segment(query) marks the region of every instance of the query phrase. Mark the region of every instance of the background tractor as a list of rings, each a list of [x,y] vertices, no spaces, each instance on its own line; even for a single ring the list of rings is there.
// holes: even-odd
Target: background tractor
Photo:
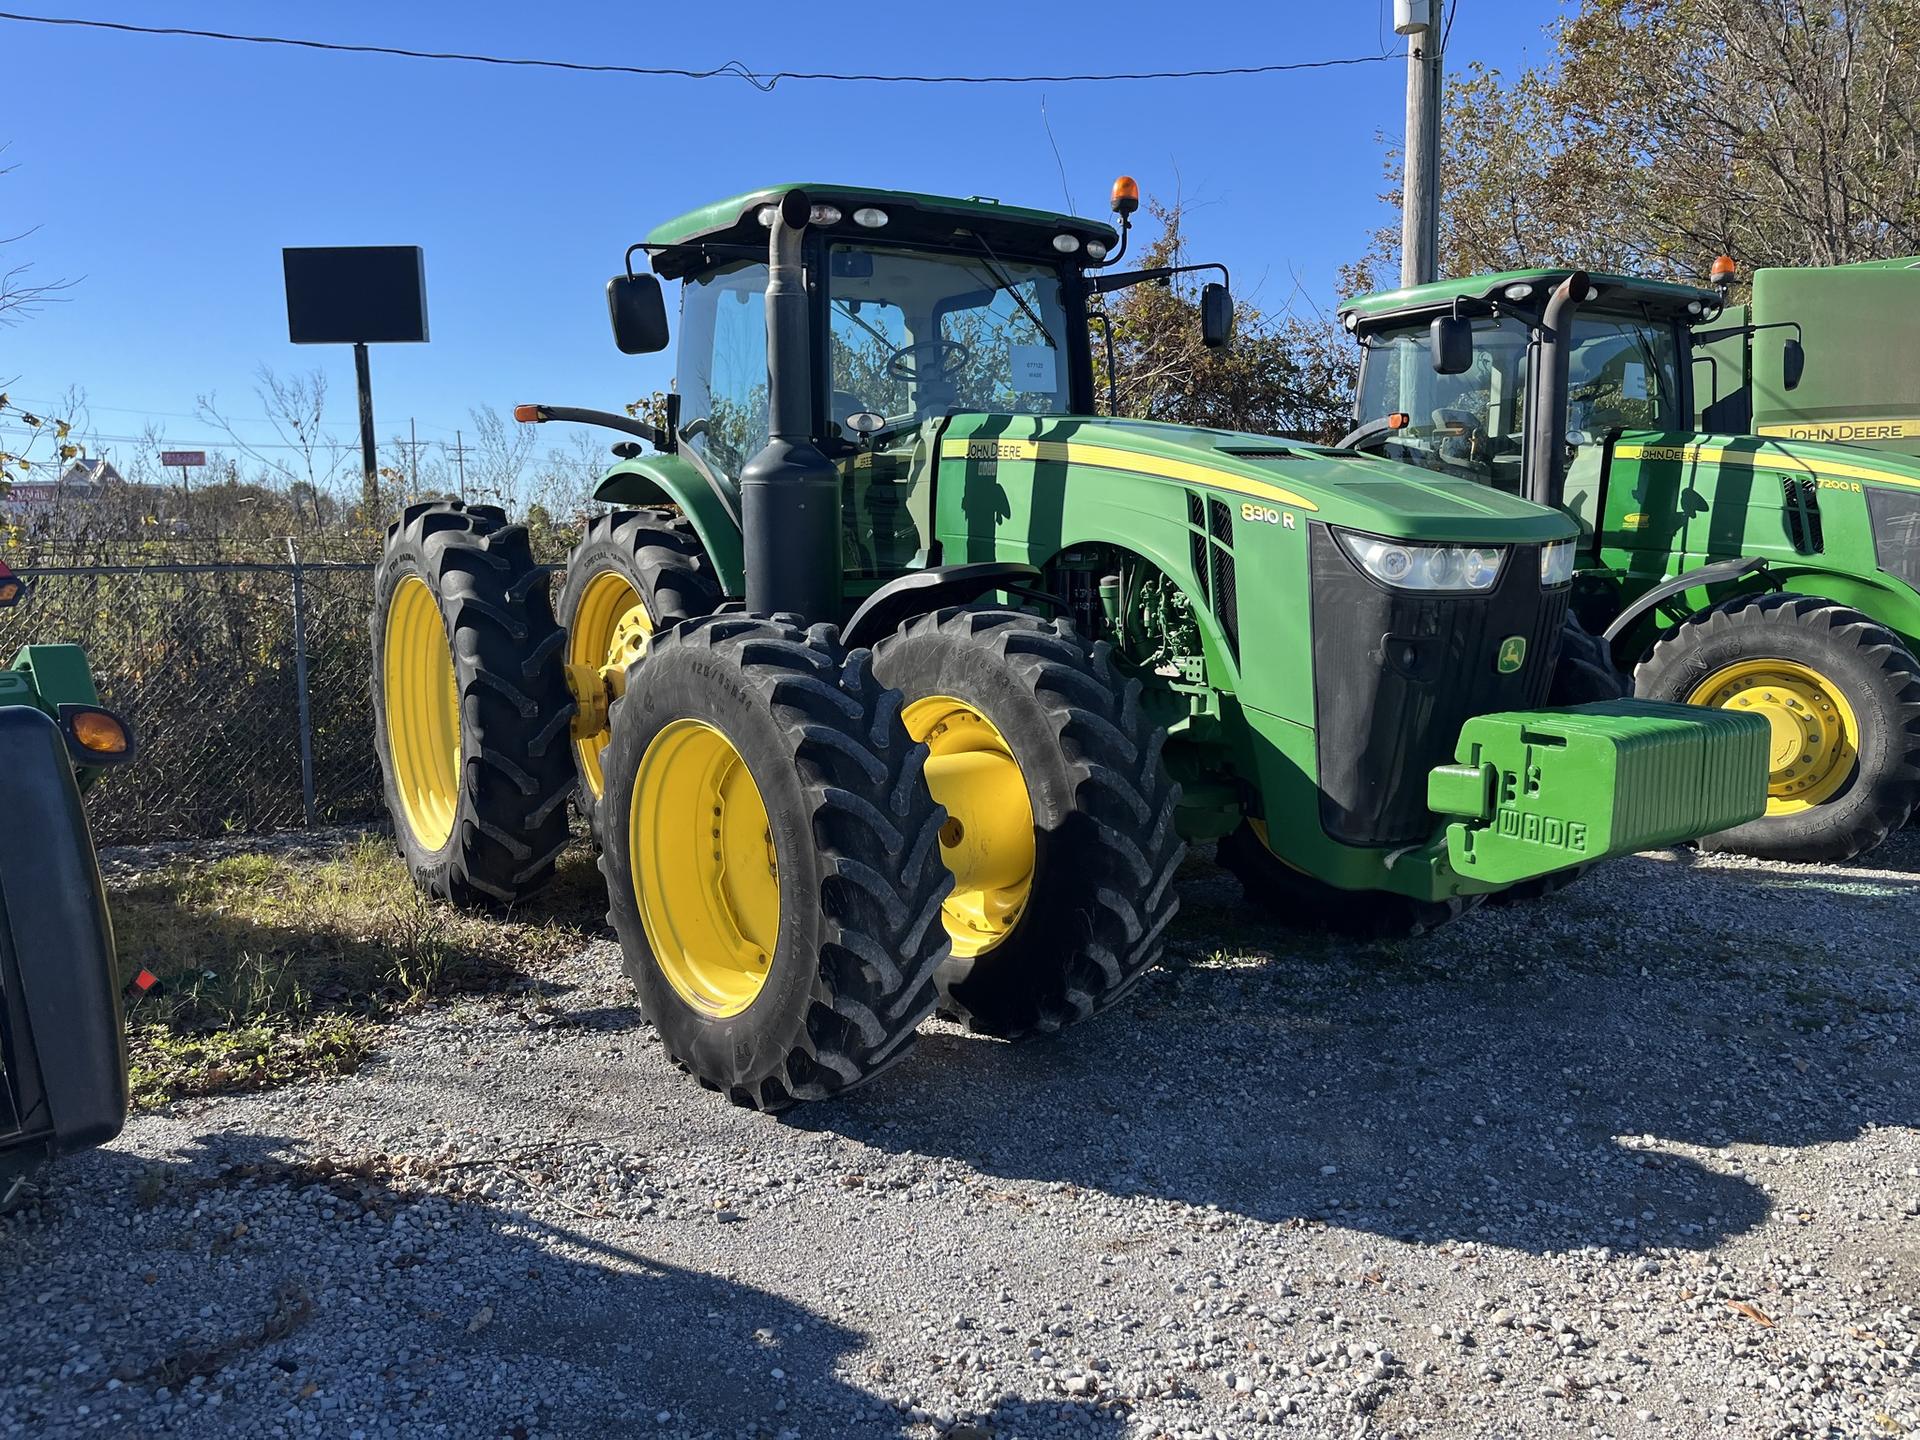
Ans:
[[[1254,900],[1292,919],[1417,931],[1477,901],[1603,858],[1724,828],[1761,811],[1765,725],[1751,717],[1628,702],[1547,711],[1569,595],[1576,526],[1562,514],[1465,480],[1418,480],[1371,460],[1264,437],[1096,416],[1088,324],[1105,294],[1180,271],[1115,271],[1138,192],[1125,180],[1114,191],[1122,227],[986,201],[833,186],[777,186],[715,203],[654,229],[608,288],[616,342],[628,354],[669,343],[661,278],[682,282],[677,384],[660,423],[542,404],[519,407],[523,421],[593,421],[629,434],[597,496],[624,508],[590,526],[551,608],[520,531],[496,512],[450,505],[413,506],[390,533],[373,625],[380,746],[400,840],[418,881],[438,894],[510,903],[545,878],[577,771],[627,968],[669,1053],[703,1082],[762,1109],[841,1091],[896,1060],[935,1004],[980,1032],[1012,1038],[1055,1032],[1124,996],[1160,953],[1184,840],[1217,841]],[[1210,282],[1199,307],[1208,344],[1227,342],[1232,300]]]
[[[86,657],[75,645],[28,645],[0,675],[0,814],[11,822],[0,844],[0,1211],[34,1167],[50,1157],[103,1143],[118,1134],[127,1112],[127,1069],[116,963],[107,909],[81,795],[105,770],[133,758],[132,732],[120,718],[101,707]],[[0,563],[0,609],[25,600],[27,582]]]
[[[1920,273],[1900,266],[1759,272],[1753,312],[1722,312],[1717,291],[1620,276],[1540,269],[1453,280],[1351,300],[1341,313],[1364,350],[1353,432],[1342,445],[1562,509],[1581,530],[1572,611],[1633,675],[1636,695],[1762,715],[1772,732],[1766,815],[1709,837],[1707,845],[1782,860],[1841,860],[1869,850],[1910,817],[1920,786],[1920,459],[1806,436],[1856,438],[1870,416],[1894,445],[1920,430],[1920,341],[1912,317]],[[1878,354],[1878,373],[1860,363],[1861,350]]]

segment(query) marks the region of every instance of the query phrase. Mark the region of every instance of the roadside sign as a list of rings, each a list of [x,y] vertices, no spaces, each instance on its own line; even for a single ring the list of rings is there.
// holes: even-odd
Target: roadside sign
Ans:
[[[162,467],[173,468],[204,467],[206,463],[206,451],[162,451],[160,457]]]

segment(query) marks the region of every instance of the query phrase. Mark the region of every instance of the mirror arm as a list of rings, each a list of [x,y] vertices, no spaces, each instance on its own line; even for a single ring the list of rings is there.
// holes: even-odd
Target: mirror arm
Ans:
[[[1800,322],[1790,321],[1724,327],[1714,330],[1694,332],[1693,343],[1697,345],[1709,344],[1736,336],[1750,336],[1765,330],[1791,328],[1795,333],[1795,338],[1804,343],[1804,335]]]
[[[1212,270],[1220,273],[1223,282],[1231,291],[1231,279],[1226,265],[1215,262],[1206,262],[1187,265],[1159,266],[1107,275],[1089,276],[1092,293],[1101,294],[1109,293],[1151,281],[1165,281],[1176,275]]]
[[[591,409],[535,404],[516,406],[515,418],[527,423],[541,423],[557,421],[597,425],[637,436],[661,452],[670,452],[673,448],[672,438],[657,427],[629,416]]]

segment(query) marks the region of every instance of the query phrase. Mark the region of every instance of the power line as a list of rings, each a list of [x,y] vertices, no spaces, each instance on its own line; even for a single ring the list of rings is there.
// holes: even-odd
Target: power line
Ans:
[[[1182,70],[1061,74],[890,74],[855,72],[755,71],[735,59],[713,68],[650,67],[457,52],[425,51],[396,47],[332,42],[292,37],[243,34],[189,28],[144,26],[114,21],[0,12],[0,20],[145,35],[194,38],[352,54],[588,73],[698,80],[735,77],[767,93],[783,80],[939,85],[996,85],[1092,83],[1258,76],[1371,64],[1398,58],[1392,53],[1268,64]]]
[[[173,412],[107,405],[86,401],[77,407],[79,411],[192,420],[204,424],[207,417],[198,412]],[[13,396],[14,403],[44,417],[54,415],[63,408],[66,402],[39,402]],[[265,415],[224,415],[220,417],[223,423],[277,425],[284,423]],[[453,433],[456,428],[432,422],[417,422],[421,427]],[[338,438],[345,444],[358,444],[357,434],[336,437],[328,433],[328,438]]]

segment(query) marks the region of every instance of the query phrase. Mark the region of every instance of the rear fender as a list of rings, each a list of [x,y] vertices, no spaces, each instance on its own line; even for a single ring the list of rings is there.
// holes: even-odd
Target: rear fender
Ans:
[[[691,462],[677,455],[651,454],[624,460],[606,473],[594,495],[595,500],[622,505],[668,505],[678,508],[691,523],[726,595],[736,597],[745,593],[741,529],[736,517],[737,499],[719,492]]]

